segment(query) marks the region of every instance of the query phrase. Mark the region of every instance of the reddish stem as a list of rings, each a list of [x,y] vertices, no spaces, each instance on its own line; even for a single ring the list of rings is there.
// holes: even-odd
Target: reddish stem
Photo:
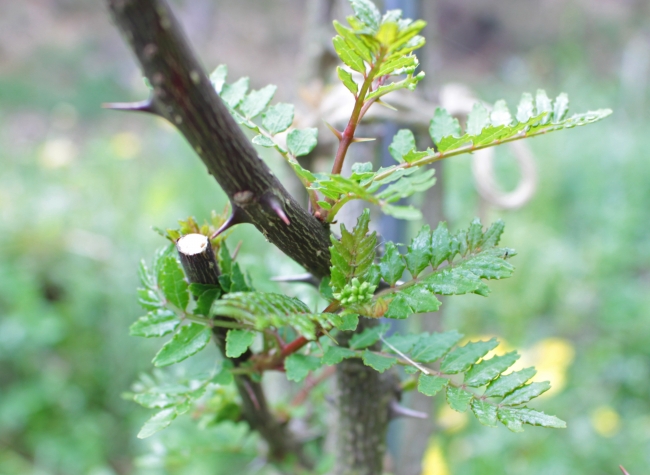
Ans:
[[[341,172],[347,151],[354,138],[354,134],[357,126],[360,121],[362,116],[361,112],[365,102],[365,98],[373,82],[375,75],[383,62],[385,52],[382,48],[375,63],[365,78],[360,91],[356,99],[353,111],[349,121],[342,135],[336,154],[334,163],[331,174],[340,174]]]
[[[299,350],[311,341],[307,339],[303,336],[300,336],[291,342],[285,345],[280,354],[282,361],[288,356],[294,353]],[[319,334],[316,335],[319,336]]]
[[[318,377],[314,378],[309,378],[305,383],[300,391],[296,395],[291,402],[291,406],[297,407],[302,405],[309,395],[312,389],[317,386],[322,382],[330,377],[334,374],[336,370],[335,366],[329,366],[323,370],[323,371]]]

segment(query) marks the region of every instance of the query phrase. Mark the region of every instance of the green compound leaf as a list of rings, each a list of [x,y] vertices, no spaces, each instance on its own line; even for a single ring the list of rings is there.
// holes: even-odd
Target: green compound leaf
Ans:
[[[465,412],[469,404],[473,397],[473,394],[463,389],[458,387],[448,386],[446,392],[446,398],[447,402],[452,409],[458,412]]]
[[[531,93],[524,93],[518,105],[517,109],[516,118],[518,122],[526,122],[535,116],[535,107]]]
[[[217,94],[220,94],[225,83],[228,71],[227,65],[221,64],[211,73],[209,78]]]
[[[471,365],[475,363],[498,345],[496,338],[487,341],[469,342],[465,346],[457,348],[446,356],[441,363],[441,372],[448,374],[454,374],[466,371]]]
[[[413,314],[437,311],[441,303],[426,286],[418,285],[413,285],[397,293],[395,297],[390,301],[387,312],[383,316],[387,318],[398,319],[404,319]]]
[[[422,334],[411,351],[411,356],[415,361],[423,363],[429,363],[437,360],[445,355],[464,336],[455,330],[442,333]]]
[[[445,137],[452,136],[457,137],[461,135],[460,125],[457,119],[452,117],[446,109],[438,107],[435,111],[429,127],[429,133],[434,143],[437,144]]]
[[[139,264],[138,271],[138,275],[142,286],[147,289],[151,289],[155,287],[154,276],[150,272],[144,260],[141,260]]]
[[[428,266],[432,256],[432,250],[431,231],[429,225],[424,225],[413,239],[408,247],[408,253],[405,255],[406,265],[413,278],[417,278],[420,272]]]
[[[497,253],[486,251],[479,254],[474,257],[469,259],[458,266],[457,270],[466,270],[471,272],[480,278],[487,279],[499,279],[511,277],[514,271],[514,267],[503,258],[504,253],[500,253],[498,249]]]
[[[219,259],[219,267],[223,274],[228,274],[232,273],[232,258],[228,249],[226,241],[222,241],[219,250],[218,261]]]
[[[357,328],[359,321],[359,315],[354,313],[343,313],[341,314],[335,314],[330,317],[330,322],[331,320],[333,326],[339,330],[344,331],[353,331]]]
[[[339,78],[350,92],[356,97],[358,90],[358,84],[354,80],[351,74],[347,71],[340,67],[337,67],[337,74]]]
[[[363,363],[367,366],[371,367],[380,373],[382,373],[393,366],[397,363],[397,359],[392,357],[383,356],[370,351],[366,349],[362,356]]]
[[[370,63],[373,61],[373,56],[369,47],[353,30],[347,28],[334,19],[333,25],[338,34],[341,35],[352,49],[367,62]]]
[[[418,209],[410,205],[404,206],[397,206],[388,204],[381,207],[382,212],[387,215],[391,216],[397,219],[410,220],[417,220],[422,218],[422,212]]]
[[[420,338],[424,337],[419,334],[411,334],[401,335],[397,333],[383,339],[386,344],[385,351],[394,351],[391,346],[397,350],[403,353],[409,353]]]
[[[500,421],[509,429],[514,432],[522,432],[521,424],[526,424],[551,428],[566,428],[566,422],[554,416],[548,415],[544,413],[527,408],[512,408],[500,407],[497,414]]]
[[[383,212],[402,219],[415,219],[421,217],[421,211],[410,206],[395,206],[390,204],[419,192],[424,191],[435,184],[434,169],[422,171],[417,166],[409,169],[394,169],[395,168],[381,169],[374,174],[369,166],[367,171],[355,172],[347,178],[340,175],[320,174],[311,181],[310,189],[318,191],[335,202],[328,219],[333,219],[341,206],[351,200],[361,199],[381,207]],[[387,170],[393,169],[396,170],[380,179],[375,178]],[[428,152],[410,152],[404,158],[410,160],[412,154],[427,154]],[[383,190],[381,186],[387,185]]]
[[[500,239],[505,227],[505,223],[501,220],[497,220],[486,230],[483,236],[480,246],[484,249],[495,246],[499,244]]]
[[[469,227],[467,235],[467,241],[469,248],[470,252],[476,251],[480,246],[482,241],[483,235],[482,225],[479,218],[474,218]]]
[[[413,132],[407,129],[401,129],[395,135],[391,144],[390,144],[388,149],[392,157],[399,163],[405,162],[404,156],[409,152],[416,148],[415,138]]]
[[[458,267],[454,268],[445,268],[423,278],[420,285],[427,288],[430,292],[443,295],[461,295],[469,293],[476,293],[482,295],[488,295],[489,289],[486,284],[482,282],[478,276],[469,270]]]
[[[155,290],[147,288],[137,288],[138,302],[145,310],[154,311],[164,306],[164,303],[161,298]]]
[[[506,426],[509,430],[516,433],[523,432],[523,421],[518,417],[516,413],[513,413],[511,409],[507,408],[499,408],[497,411],[497,416],[500,422]]]
[[[480,135],[481,131],[489,124],[489,113],[485,107],[482,103],[475,103],[471,111],[468,116],[467,123],[467,134],[473,136]]]
[[[450,252],[450,235],[445,222],[440,222],[432,234],[432,248],[431,263],[433,268],[435,269],[443,262],[449,258]]]
[[[404,30],[400,32],[398,39],[391,45],[390,50],[393,53],[388,58],[392,58],[399,54],[403,55],[411,52],[424,46],[426,42],[425,38],[417,34],[427,25],[423,20],[417,20]]]
[[[153,409],[163,409],[177,404],[177,399],[168,394],[156,392],[147,392],[143,393],[134,394],[133,400],[137,403],[146,408]]]
[[[483,400],[474,398],[471,402],[471,407],[472,411],[480,423],[487,426],[492,427],[497,427],[497,407]]]
[[[414,168],[412,173],[405,174],[400,179],[383,190],[375,194],[377,198],[386,202],[391,203],[410,196],[417,192],[425,191],[435,184],[436,178],[434,177],[435,169],[431,169],[423,171]],[[373,189],[375,184],[369,188]]]
[[[350,0],[350,4],[357,19],[365,25],[375,31],[378,30],[382,17],[380,12],[371,0]]]
[[[252,143],[258,145],[268,148],[276,147],[276,143],[270,138],[266,136],[259,134],[252,138]]]
[[[291,104],[283,103],[279,103],[267,108],[262,115],[262,125],[270,134],[275,135],[288,129],[293,122],[294,116],[294,106]]]
[[[390,59],[381,66],[376,76],[407,74],[412,74],[419,64],[419,62],[416,56],[411,54],[407,56],[403,55],[397,55],[394,59]]]
[[[273,97],[277,89],[276,85],[266,85],[263,89],[251,91],[243,100],[239,106],[239,110],[243,113],[246,118],[252,119],[259,115],[268,105]]]
[[[285,359],[285,368],[287,379],[292,381],[299,382],[303,380],[308,375],[310,371],[313,371],[321,367],[321,359],[313,356],[309,356],[295,353]]]
[[[520,387],[533,377],[536,373],[535,368],[530,367],[509,374],[500,376],[499,378],[491,382],[484,394],[485,397],[502,397]]]
[[[537,397],[551,388],[550,383],[551,382],[546,381],[542,382],[534,382],[516,390],[503,399],[500,404],[502,405],[513,406],[523,404]]]
[[[448,385],[449,380],[435,375],[428,375],[421,373],[418,379],[418,383],[417,390],[421,393],[427,396],[433,396]]]
[[[347,66],[356,71],[361,73],[365,73],[366,67],[363,58],[353,50],[349,43],[346,42],[344,38],[340,36],[333,37],[333,45],[337,54],[340,58]]]
[[[329,346],[325,352],[321,360],[322,364],[329,365],[335,365],[339,363],[345,359],[356,357],[356,352],[347,348],[336,346]]]
[[[365,98],[368,100],[385,95],[396,90],[403,89],[407,89],[411,91],[415,90],[418,83],[425,77],[425,73],[421,71],[416,75],[408,74],[404,79],[379,86],[378,88],[368,94]],[[424,43],[421,44],[412,49],[420,48]]]
[[[243,77],[231,84],[224,84],[220,95],[223,101],[232,109],[234,109],[241,103],[245,96],[249,86],[249,77]]]
[[[568,94],[564,93],[559,94],[554,103],[553,110],[553,122],[558,123],[562,121],[566,117],[569,107],[569,103]]]
[[[551,119],[550,114],[553,110],[552,106],[551,101],[544,90],[538,89],[536,95],[535,103],[537,112],[537,114],[544,113],[548,114],[542,119],[541,123],[544,124],[548,123]]]
[[[568,104],[568,97],[562,92],[553,103],[543,90],[538,90],[534,102],[531,94],[524,93],[517,109],[516,119],[512,116],[504,100],[497,101],[490,112],[481,104],[475,104],[468,117],[466,134],[462,134],[450,114],[443,109],[437,109],[431,124],[430,133],[440,152],[448,153],[468,144],[479,147],[496,145],[502,141],[533,136],[540,134],[595,122],[604,118],[611,114],[610,108],[575,115],[567,118]],[[466,152],[471,152],[472,148],[468,146]]]
[[[341,292],[355,277],[363,282],[373,263],[375,257],[376,233],[368,234],[370,217],[367,208],[359,217],[353,231],[349,232],[342,223],[341,228],[341,239],[339,240],[332,236],[331,240],[332,244],[330,248],[332,265],[330,285],[334,292]]]
[[[404,369],[405,373],[408,374],[415,374],[420,372],[421,371],[417,368],[413,366],[405,366]]]
[[[198,352],[206,346],[210,339],[211,331],[209,327],[195,323],[191,323],[182,327],[159,351],[155,356],[152,362],[157,367],[167,366],[182,361]]]
[[[244,354],[253,342],[255,335],[252,331],[232,329],[227,332],[226,341],[226,356],[230,358],[236,358]]]
[[[366,348],[376,343],[385,332],[390,328],[390,324],[381,324],[364,330],[363,332],[354,335],[350,338],[349,345],[350,349],[357,350]]]
[[[490,124],[496,127],[501,126],[510,126],[513,120],[512,116],[504,100],[498,100],[495,104],[491,113],[490,114]]]
[[[157,413],[148,420],[143,426],[137,436],[140,440],[149,437],[157,432],[164,429],[170,425],[173,420],[177,417],[176,408],[168,408]]]
[[[150,337],[161,337],[175,330],[180,323],[179,319],[172,311],[164,309],[157,310],[148,312],[146,316],[141,317],[129,327],[129,332],[131,336]]]
[[[389,45],[395,42],[398,34],[398,24],[394,22],[383,22],[383,20],[375,37],[383,45]]]
[[[379,268],[380,268],[381,276],[390,286],[394,286],[397,281],[401,278],[406,266],[403,258],[396,246],[393,242],[387,242],[385,246],[385,252],[380,261]]]
[[[314,177],[313,183],[310,188],[318,191],[327,197],[335,201],[348,201],[352,199],[361,199],[375,204],[379,204],[377,199],[353,176],[347,178],[340,175],[332,175],[322,174],[319,178]]]
[[[166,299],[180,310],[185,310],[189,302],[189,298],[188,285],[181,267],[175,256],[168,255],[162,259],[157,278],[158,284]]]
[[[501,356],[496,356],[490,359],[481,361],[481,362],[472,366],[465,374],[464,385],[471,387],[480,387],[485,385],[496,378],[518,360],[520,356],[515,352],[511,352]]]
[[[307,128],[305,129],[293,129],[287,136],[287,146],[291,154],[297,157],[307,155],[314,149],[317,144],[318,128]]]
[[[316,337],[316,332],[319,325],[328,328],[332,326],[332,314],[315,314],[300,300],[280,294],[267,292],[236,292],[224,295],[221,299],[215,301],[212,306],[211,315],[225,316],[253,326],[258,330],[263,330],[270,327],[279,328],[287,325],[291,326],[303,336],[313,341]]]
[[[192,283],[189,287],[190,291],[196,300],[196,308],[194,312],[198,314],[208,316],[213,302],[221,296],[222,292],[220,287],[213,285]]]

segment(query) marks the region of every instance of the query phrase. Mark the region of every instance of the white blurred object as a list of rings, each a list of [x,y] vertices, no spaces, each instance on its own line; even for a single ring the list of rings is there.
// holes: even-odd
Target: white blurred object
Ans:
[[[537,172],[533,154],[526,142],[520,141],[515,141],[507,144],[511,149],[515,157],[520,177],[519,182],[513,191],[509,192],[503,191],[496,179],[494,165],[495,149],[491,147],[473,152],[472,171],[478,193],[485,201],[496,207],[504,209],[517,209],[526,204],[533,196],[537,187]],[[441,106],[445,108],[454,116],[467,116],[475,103],[479,101],[466,85],[452,83],[444,86],[440,92],[440,98]],[[490,104],[484,104],[489,110]]]

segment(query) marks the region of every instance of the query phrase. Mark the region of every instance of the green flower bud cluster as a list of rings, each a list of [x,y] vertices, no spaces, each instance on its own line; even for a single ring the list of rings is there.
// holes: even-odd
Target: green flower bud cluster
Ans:
[[[343,306],[347,306],[355,304],[364,304],[369,302],[372,300],[376,286],[369,284],[371,283],[365,282],[361,283],[358,278],[353,278],[350,283],[345,286],[340,293],[334,293],[333,295]]]

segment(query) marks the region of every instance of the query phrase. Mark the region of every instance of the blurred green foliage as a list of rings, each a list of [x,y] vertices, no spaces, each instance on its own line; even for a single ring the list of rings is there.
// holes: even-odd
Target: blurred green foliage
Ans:
[[[180,418],[172,428],[144,442],[134,437],[150,412],[121,398],[141,371],[149,371],[157,343],[128,337],[128,327],[142,312],[136,304],[137,262],[163,242],[149,227],[174,227],[176,219],[195,214],[200,221],[225,205],[222,194],[178,134],[152,117],[126,117],[115,112],[101,112],[98,104],[144,93],[95,58],[109,58],[97,43],[69,48],[55,44],[37,48],[14,69],[4,66],[0,89],[0,474],[122,474],[259,473],[256,441],[241,425],[199,426],[188,418]],[[550,93],[569,92],[574,110],[611,106],[616,113],[604,123],[531,141],[540,173],[538,193],[524,209],[509,212],[485,211],[484,222],[502,218],[509,224],[505,238],[518,252],[514,277],[495,286],[491,298],[471,297],[446,301],[444,326],[472,335],[497,335],[512,346],[527,349],[530,360],[545,362],[549,375],[562,381],[565,387],[540,398],[539,408],[568,420],[566,431],[527,430],[523,435],[483,428],[478,423],[439,412],[435,460],[456,474],[612,474],[620,463],[633,475],[645,473],[650,465],[650,250],[648,235],[650,219],[650,162],[644,147],[650,118],[612,73],[597,74],[584,49],[569,36],[522,58],[532,64],[551,57],[554,69],[512,84],[507,76],[476,79],[476,74],[453,79],[472,81],[486,100],[504,97],[514,104],[520,91],[545,87]],[[451,227],[459,228],[480,211],[470,172],[470,157],[458,157],[444,164],[445,211]],[[233,237],[246,236],[240,263],[255,275],[259,290],[274,290],[266,281],[270,268],[292,270],[256,234],[245,228]],[[497,150],[502,180],[512,183],[508,150]],[[210,354],[199,369],[210,369]],[[121,41],[115,33],[108,45]]]

